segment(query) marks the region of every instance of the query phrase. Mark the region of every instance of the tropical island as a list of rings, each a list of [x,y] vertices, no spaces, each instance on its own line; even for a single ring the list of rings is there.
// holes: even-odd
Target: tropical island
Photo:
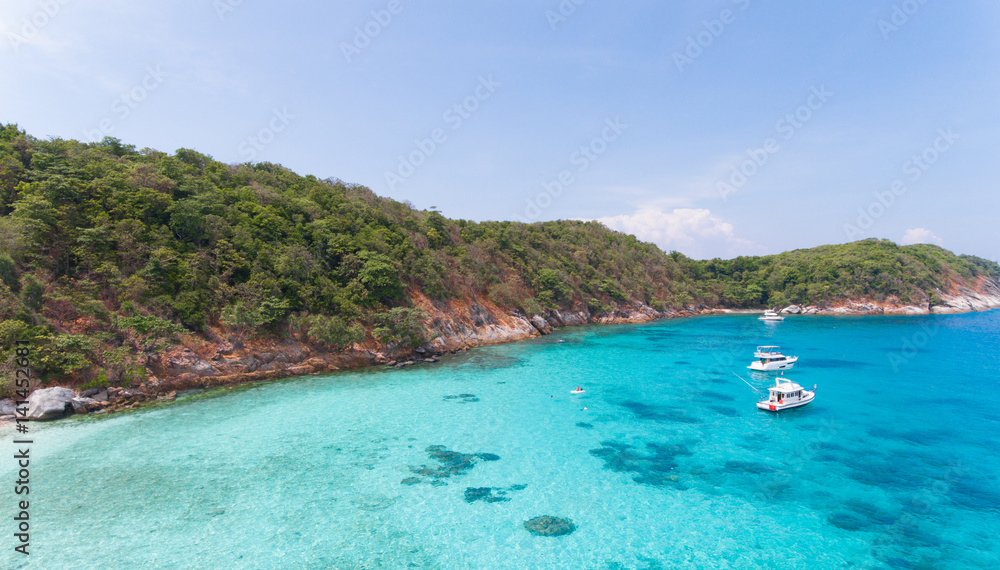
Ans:
[[[448,351],[547,334],[553,327],[590,323],[634,322],[709,312],[777,308],[796,313],[918,313],[978,310],[1000,306],[1000,265],[926,244],[899,246],[887,240],[871,239],[759,257],[695,260],[594,223],[568,220],[533,223],[459,220],[380,196],[363,186],[298,174],[274,163],[224,164],[194,150],[180,149],[172,154],[132,146],[110,137],[96,144],[62,139],[40,140],[12,125],[0,125],[0,350],[3,354],[1,397],[12,396],[15,343],[25,340],[32,349],[35,386],[71,386],[88,395],[72,406],[77,412],[130,407],[153,398],[172,398],[178,390],[313,373],[369,364],[407,365]]]

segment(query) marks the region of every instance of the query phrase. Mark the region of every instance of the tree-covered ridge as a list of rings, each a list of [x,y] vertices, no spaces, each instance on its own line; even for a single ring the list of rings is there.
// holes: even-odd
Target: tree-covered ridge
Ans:
[[[1000,279],[1000,266],[993,262],[973,256],[958,256],[938,246],[925,244],[899,246],[888,240],[869,239],[848,244],[823,246],[762,257],[741,257],[731,260],[716,259],[705,262],[695,262],[695,276],[697,280],[713,282],[722,287],[719,301],[722,305],[747,307],[782,306],[792,303],[807,304],[824,304],[840,300],[864,298],[879,302],[894,298],[903,303],[922,304],[939,304],[938,291],[951,291],[954,283],[974,283],[980,278]]]
[[[171,154],[130,146],[110,137],[99,143],[35,139],[13,125],[0,126],[0,350],[9,355],[16,338],[29,338],[38,351],[37,369],[42,375],[123,382],[142,377],[144,357],[178,334],[198,334],[237,342],[254,335],[291,337],[338,350],[365,339],[399,348],[424,342],[411,298],[418,291],[435,300],[485,298],[505,309],[534,315],[558,307],[601,313],[641,302],[660,310],[695,306],[756,308],[793,302],[818,304],[851,297],[922,302],[936,289],[948,289],[953,281],[1000,276],[998,265],[931,246],[903,246],[873,240],[762,257],[696,261],[591,222],[559,221],[530,224],[457,220],[376,195],[363,186],[299,175],[271,163],[227,165],[187,148]]]

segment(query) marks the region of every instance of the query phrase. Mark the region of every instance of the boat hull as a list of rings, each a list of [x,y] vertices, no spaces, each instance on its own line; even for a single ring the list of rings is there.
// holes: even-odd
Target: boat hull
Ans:
[[[758,361],[752,362],[748,369],[761,372],[780,371],[788,370],[792,369],[797,359],[791,359],[779,362],[770,362],[766,364],[762,364]]]
[[[758,409],[775,412],[800,407],[807,405],[813,401],[815,397],[815,393],[813,392],[803,391],[807,396],[801,400],[792,403],[786,402],[782,404],[778,404],[767,400],[757,402]]]

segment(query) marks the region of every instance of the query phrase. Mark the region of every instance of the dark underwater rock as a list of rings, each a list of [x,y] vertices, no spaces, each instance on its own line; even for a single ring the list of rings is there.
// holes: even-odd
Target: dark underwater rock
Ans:
[[[476,402],[480,401],[478,397],[474,394],[460,394],[458,395],[448,395],[444,396],[444,400],[458,400],[458,403],[467,403]]]
[[[495,495],[492,487],[470,488],[465,489],[464,498],[466,502],[471,503],[482,500],[483,501],[492,503],[509,501],[509,498],[505,496],[506,492],[498,488]]]
[[[410,470],[417,475],[432,478],[431,484],[444,485],[443,479],[463,473],[473,467],[476,460],[489,461],[498,461],[500,456],[490,453],[484,453],[466,454],[450,450],[440,445],[433,445],[426,448],[429,457],[441,463],[440,467],[435,467],[424,465],[417,467],[410,466]],[[409,481],[415,478],[409,478],[403,481]],[[405,484],[413,484],[411,481]]]
[[[739,416],[738,410],[729,407],[721,406],[708,406],[708,408],[718,413],[727,417],[735,417]]]
[[[557,536],[568,535],[576,530],[576,526],[571,520],[547,515],[536,517],[522,523],[531,534],[538,536]]]
[[[864,530],[872,524],[857,514],[844,511],[838,511],[830,514],[827,518],[827,522],[841,529],[851,531],[859,531]]]
[[[687,415],[678,409],[662,406],[655,406],[633,401],[622,402],[621,405],[632,412],[637,417],[641,419],[669,423],[679,423],[694,424],[702,422],[698,419]]]
[[[606,469],[617,472],[632,473],[634,481],[641,484],[663,487],[669,486],[679,489],[687,488],[679,480],[676,469],[677,465],[676,456],[691,455],[690,451],[686,446],[678,444],[667,444],[647,443],[645,454],[627,444],[611,441],[604,441],[601,448],[589,450],[591,455],[604,461]]]
[[[505,489],[501,488],[485,487],[474,488],[470,487],[465,490],[464,497],[466,502],[471,503],[482,500],[483,501],[492,503],[510,501],[509,497],[506,496],[508,491],[512,492],[521,491],[528,486],[524,484],[516,484]]]

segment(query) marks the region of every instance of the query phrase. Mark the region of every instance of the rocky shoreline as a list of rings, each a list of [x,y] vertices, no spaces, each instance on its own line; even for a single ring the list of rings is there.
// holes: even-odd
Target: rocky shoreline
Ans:
[[[485,299],[439,302],[416,294],[414,304],[426,310],[428,336],[433,339],[423,346],[410,350],[397,350],[367,342],[342,353],[322,351],[301,342],[292,340],[266,345],[250,342],[238,349],[228,342],[215,343],[206,341],[194,346],[177,346],[146,357],[146,366],[150,373],[146,380],[135,387],[96,387],[77,391],[60,386],[37,389],[29,395],[27,417],[35,421],[50,421],[76,414],[110,413],[170,400],[187,391],[229,386],[378,365],[397,368],[438,362],[441,357],[479,346],[508,343],[549,334],[556,328],[597,323],[639,323],[663,318],[729,311],[696,307],[680,312],[659,312],[645,305],[638,305],[595,316],[584,308],[573,311],[551,311],[544,315],[527,316],[517,313],[507,313]],[[9,422],[15,419],[14,401],[0,399],[0,422]]]
[[[903,303],[893,297],[880,302],[865,299],[856,299],[825,307],[790,305],[780,310],[780,314],[805,315],[907,315],[950,314],[982,311],[1000,308],[1000,283],[983,279],[977,285],[977,290],[957,284],[951,294],[937,292],[943,302],[933,305],[929,302],[919,305]]]
[[[752,312],[694,306],[660,312],[644,304],[637,304],[594,316],[586,307],[576,307],[572,310],[553,310],[543,315],[526,315],[506,312],[485,299],[434,301],[417,293],[413,304],[422,307],[428,316],[426,324],[431,342],[412,350],[395,350],[369,342],[342,353],[322,351],[298,341],[288,340],[275,344],[252,343],[237,349],[229,342],[215,343],[206,340],[195,346],[178,346],[147,357],[148,378],[136,387],[94,387],[78,391],[58,386],[35,390],[28,398],[27,418],[37,421],[55,420],[74,414],[110,413],[174,399],[185,391],[228,386],[377,365],[401,367],[438,362],[442,356],[480,346],[513,342],[549,334],[558,328],[591,324],[641,323],[660,319],[709,314]],[[990,281],[980,284],[978,290],[960,287],[950,295],[941,295],[942,304],[918,306],[899,303],[891,299],[880,303],[861,299],[825,307],[790,305],[779,310],[784,315],[891,315],[972,312],[1000,307],[1000,284]],[[13,421],[15,412],[13,401],[3,399],[0,403],[0,422]]]

